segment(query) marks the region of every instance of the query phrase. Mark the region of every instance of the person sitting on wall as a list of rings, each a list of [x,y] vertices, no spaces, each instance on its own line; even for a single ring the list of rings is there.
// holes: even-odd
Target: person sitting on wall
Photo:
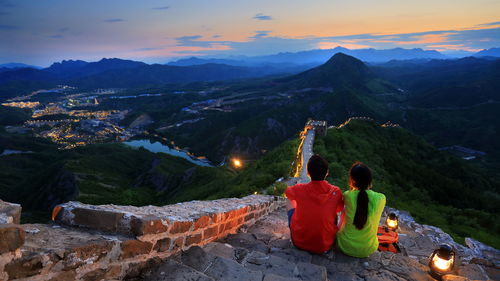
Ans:
[[[370,169],[364,164],[360,162],[356,162],[352,166],[349,172],[349,181],[350,189],[344,193],[345,208],[342,214],[342,226],[337,236],[337,247],[344,253],[350,256],[362,258],[369,256],[377,250],[379,245],[377,233],[379,223],[386,201],[385,195],[371,190],[372,184],[372,175]]]
[[[288,201],[288,220],[293,244],[300,249],[314,253],[323,253],[329,250],[332,246],[335,240],[335,236],[338,230],[337,225],[337,213],[343,210],[343,198],[341,190],[339,188],[328,183],[325,179],[328,174],[328,162],[319,155],[313,155],[309,160],[307,164],[307,173],[311,180],[308,184],[298,184],[288,187],[285,192]]]

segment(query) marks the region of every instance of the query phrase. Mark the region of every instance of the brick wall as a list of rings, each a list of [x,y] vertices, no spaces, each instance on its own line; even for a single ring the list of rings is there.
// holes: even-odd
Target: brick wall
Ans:
[[[0,225],[0,280],[120,280],[126,278],[132,278],[144,268],[178,252],[195,245],[201,246],[245,228],[283,204],[283,199],[271,196],[253,195],[238,199],[234,198],[209,201],[193,201],[160,207],[152,206],[139,207],[108,205],[93,206],[75,202],[68,202],[54,208],[53,217],[54,223],[45,225],[41,224],[22,225],[10,224]]]

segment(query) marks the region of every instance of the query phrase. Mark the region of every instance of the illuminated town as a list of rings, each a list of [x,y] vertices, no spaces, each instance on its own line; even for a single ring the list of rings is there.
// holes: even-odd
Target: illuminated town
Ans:
[[[58,88],[49,90],[42,90],[36,91],[29,95],[14,98],[1,105],[6,106],[32,110],[31,119],[17,126],[9,126],[8,130],[12,132],[31,132],[36,136],[47,138],[60,145],[61,149],[68,149],[93,143],[101,143],[109,141],[124,141],[135,135],[142,133],[140,129],[136,128],[132,129],[127,129],[119,125],[120,121],[123,120],[128,112],[127,110],[97,110],[95,107],[99,105],[99,99],[105,95],[115,94],[120,90],[112,89],[101,89],[88,93],[75,93],[76,88],[68,86],[59,86]],[[42,93],[45,94],[54,94],[55,98],[48,102],[33,101],[37,95]],[[104,98],[110,98],[108,95]]]

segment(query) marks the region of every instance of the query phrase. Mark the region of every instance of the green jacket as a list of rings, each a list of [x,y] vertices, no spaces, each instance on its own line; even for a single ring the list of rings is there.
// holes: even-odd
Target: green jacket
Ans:
[[[337,246],[346,254],[355,257],[363,258],[368,256],[375,252],[378,248],[377,230],[386,201],[385,195],[371,190],[367,190],[369,202],[368,207],[368,217],[365,226],[359,231],[353,224],[354,217],[356,213],[358,190],[350,190],[345,192],[344,191],[345,213],[345,219],[344,226],[337,234]]]

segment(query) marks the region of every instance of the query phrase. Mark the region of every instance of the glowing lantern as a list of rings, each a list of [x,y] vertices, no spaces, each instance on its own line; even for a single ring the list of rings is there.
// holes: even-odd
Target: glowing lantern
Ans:
[[[232,161],[234,167],[238,168],[242,167],[242,161],[238,159],[234,158]]]
[[[386,220],[386,224],[388,228],[392,230],[396,230],[398,227],[398,218],[395,213],[390,213]]]
[[[440,245],[440,248],[435,250],[432,254],[429,259],[429,263],[430,271],[431,275],[437,278],[439,278],[444,275],[452,272],[455,264],[455,253],[450,245],[446,244],[442,244],[444,245]]]

